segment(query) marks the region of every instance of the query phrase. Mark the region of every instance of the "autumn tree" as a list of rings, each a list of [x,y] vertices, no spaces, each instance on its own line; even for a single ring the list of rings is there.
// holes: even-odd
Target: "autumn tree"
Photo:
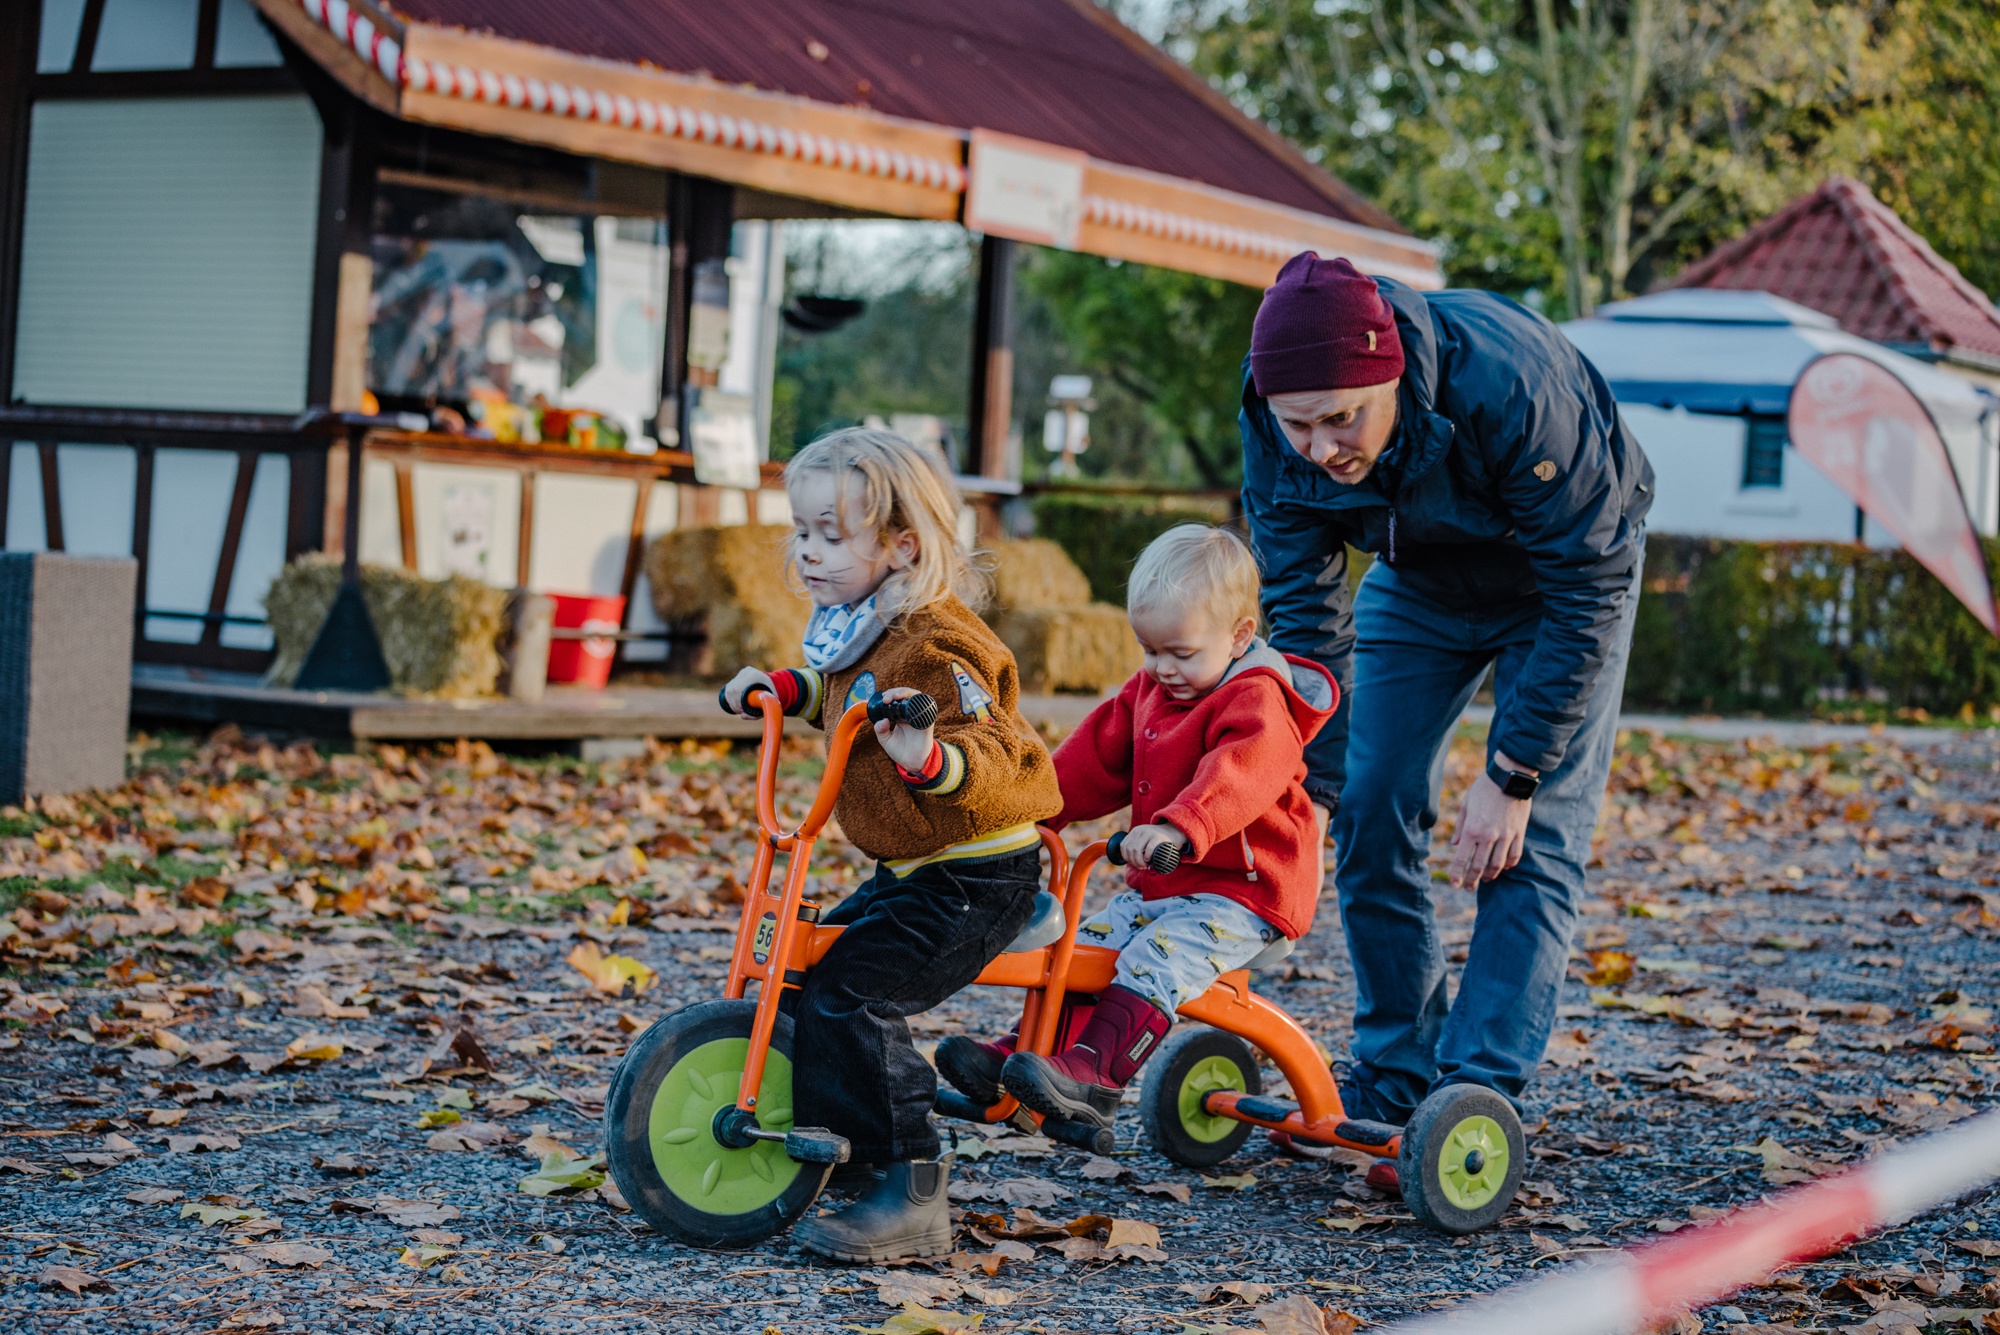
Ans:
[[[1562,311],[1579,315],[1642,286],[1651,274],[1812,183],[1828,163],[1850,168],[1858,154],[1853,117],[1893,87],[1891,52],[1863,6],[1834,0],[1180,0],[1169,41],[1250,110],[1314,151],[1325,167],[1367,191],[1421,232],[1443,237],[1454,280],[1518,291],[1550,292]]]

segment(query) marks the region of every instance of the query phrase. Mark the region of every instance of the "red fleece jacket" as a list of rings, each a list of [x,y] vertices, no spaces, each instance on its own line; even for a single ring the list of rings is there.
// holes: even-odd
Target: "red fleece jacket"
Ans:
[[[1135,864],[1126,867],[1127,884],[1150,900],[1212,892],[1242,904],[1295,940],[1310,929],[1320,889],[1317,824],[1306,792],[1303,748],[1333,713],[1340,697],[1335,678],[1315,662],[1278,653],[1257,639],[1212,691],[1180,702],[1144,672],[1133,676],[1114,697],[1097,707],[1053,755],[1064,808],[1050,826],[1097,818],[1130,804],[1132,825],[1164,821],[1183,831],[1191,842],[1177,871],[1163,876]]]

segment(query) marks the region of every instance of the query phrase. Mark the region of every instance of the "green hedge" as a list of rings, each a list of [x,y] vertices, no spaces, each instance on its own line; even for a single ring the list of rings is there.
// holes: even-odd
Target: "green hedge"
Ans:
[[[1664,711],[1793,714],[1925,712],[2000,716],[2000,645],[1938,581],[1905,553],[1838,543],[1745,543],[1654,534],[1648,540],[1647,568],[1625,691],[1627,708]],[[1176,522],[1225,520],[1227,507],[1186,501],[1064,495],[1040,496],[1032,502],[1038,534],[1061,543],[1088,577],[1095,598],[1122,606],[1131,564],[1145,544]],[[2000,542],[1987,543],[1989,570],[2000,564]],[[1356,578],[1366,565],[1365,557],[1350,564]]]
[[[1094,599],[1123,607],[1131,567],[1144,546],[1172,526],[1188,522],[1217,523],[1229,518],[1227,503],[1184,499],[1156,500],[1118,496],[1096,497],[1067,492],[1037,496],[1031,503],[1036,536],[1052,539],[1064,548],[1088,578]]]
[[[2000,645],[1937,580],[1905,553],[1830,543],[1743,543],[1654,535],[1649,539],[1646,575],[1625,694],[1628,708],[1803,713],[1871,705],[1936,713],[1983,712],[2000,702]],[[1989,570],[2000,555],[2000,544],[1987,544]]]

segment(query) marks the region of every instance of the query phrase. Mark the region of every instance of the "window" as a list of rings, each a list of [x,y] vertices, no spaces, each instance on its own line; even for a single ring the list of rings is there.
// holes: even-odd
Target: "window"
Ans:
[[[1783,419],[1754,417],[1749,420],[1745,441],[1744,464],[1741,485],[1742,489],[1782,487],[1784,479],[1784,452],[1787,442],[1787,429]]]
[[[373,245],[374,273],[367,381],[384,408],[452,407],[482,422],[504,441],[516,433],[508,403],[593,411],[616,420],[629,440],[657,412],[669,259],[664,223],[653,219],[553,212],[483,196],[385,182],[378,196]]]
[[[279,48],[249,0],[44,0],[36,68],[38,74],[49,75],[271,68],[283,65]],[[205,29],[213,33],[208,49],[198,49]],[[201,19],[205,9],[212,15],[207,25]],[[78,50],[80,42],[88,44],[89,50]]]
[[[40,100],[33,105],[21,258],[15,393],[32,404],[293,413],[304,408],[321,140],[319,117],[303,93],[247,96]]]

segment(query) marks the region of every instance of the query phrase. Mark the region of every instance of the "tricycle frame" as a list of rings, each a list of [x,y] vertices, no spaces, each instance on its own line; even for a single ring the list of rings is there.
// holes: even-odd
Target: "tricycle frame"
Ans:
[[[782,828],[775,810],[777,767],[785,717],[769,691],[752,691],[745,704],[762,712],[763,728],[756,787],[759,839],[741,909],[725,992],[728,999],[746,998],[750,982],[759,984],[753,1028],[735,1106],[754,1115],[766,1058],[784,989],[799,987],[843,929],[817,925],[818,910],[803,901],[811,853],[830,816],[856,739],[869,724],[868,705],[860,701],[846,709],[831,732],[825,769],[807,816],[789,833]],[[1259,1048],[1287,1079],[1298,1106],[1222,1089],[1206,1095],[1202,1110],[1309,1143],[1342,1147],[1393,1161],[1401,1141],[1386,1128],[1347,1119],[1332,1072],[1312,1039],[1288,1013],[1253,992],[1247,970],[1227,972],[1204,994],[1180,1006],[1179,1016],[1237,1036]],[[1072,859],[1058,836],[1043,828],[1041,838],[1050,859],[1050,891],[1063,903],[1064,933],[1051,947],[1001,954],[975,979],[975,985],[1017,988],[1024,992],[1018,1048],[1045,1055],[1053,1051],[1066,993],[1098,995],[1114,981],[1116,951],[1076,943],[1090,871],[1107,850],[1106,841],[1094,841]],[[980,1119],[992,1123],[1018,1119],[1025,1112],[1011,1096],[1005,1096]],[[788,853],[787,869],[776,894],[770,889],[777,856]]]

